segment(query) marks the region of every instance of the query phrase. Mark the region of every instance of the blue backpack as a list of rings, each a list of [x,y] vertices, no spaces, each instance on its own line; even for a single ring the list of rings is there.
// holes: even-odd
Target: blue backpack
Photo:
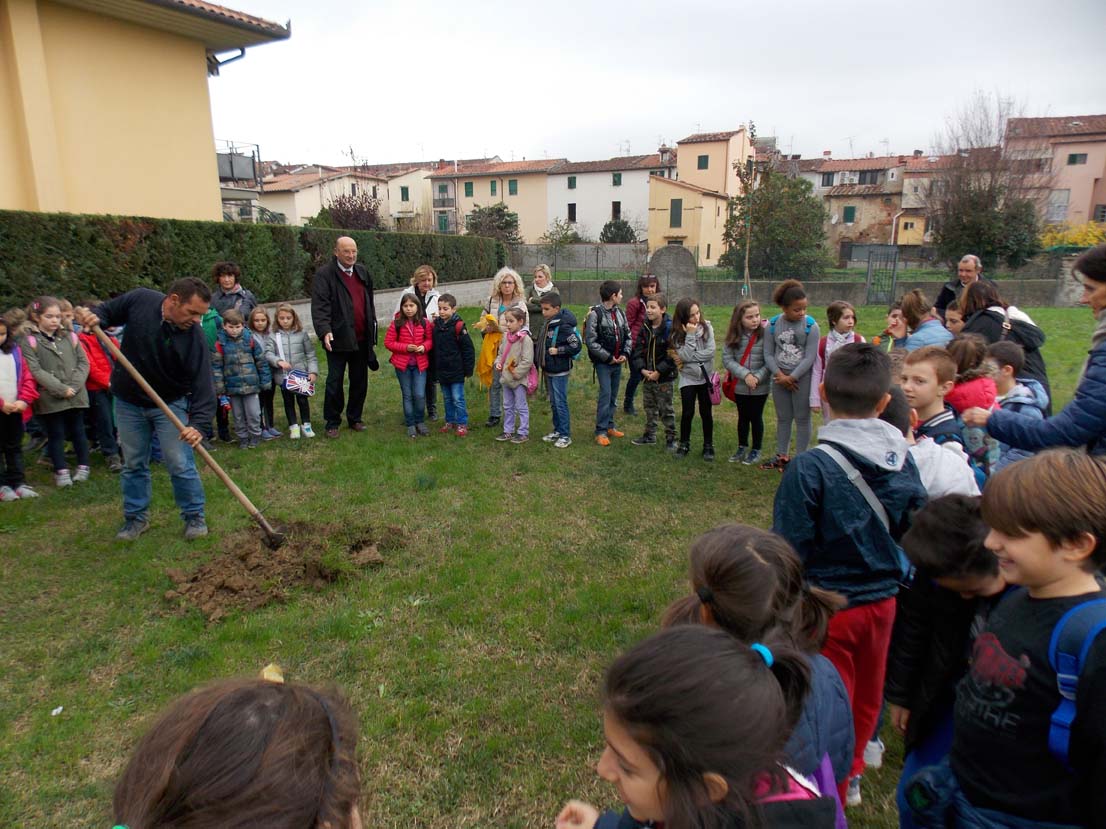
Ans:
[[[770,335],[774,336],[777,320],[782,316],[782,312],[771,317],[768,322],[768,326]],[[805,335],[809,335],[810,332],[815,323],[815,319],[811,315],[806,315],[805,320]]]
[[[1056,624],[1051,637],[1048,654],[1049,664],[1056,673],[1058,688],[1062,698],[1060,704],[1052,714],[1048,740],[1050,752],[1070,770],[1069,753],[1072,724],[1076,715],[1076,693],[1080,675],[1088,654],[1097,637],[1106,627],[1106,598],[1087,600],[1067,611]]]

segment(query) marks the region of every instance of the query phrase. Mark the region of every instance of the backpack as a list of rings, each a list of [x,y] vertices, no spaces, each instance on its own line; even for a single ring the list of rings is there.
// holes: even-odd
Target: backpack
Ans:
[[[1049,663],[1055,672],[1061,702],[1052,715],[1048,739],[1049,751],[1070,770],[1069,753],[1072,726],[1076,713],[1076,693],[1080,675],[1089,651],[1099,634],[1106,629],[1106,597],[1086,601],[1072,608],[1064,614],[1053,629],[1048,652]]]
[[[769,332],[771,336],[774,336],[777,320],[782,316],[782,312],[773,316],[769,319],[768,324]],[[815,323],[815,319],[811,315],[806,315],[805,320],[805,335],[809,335],[810,332]]]

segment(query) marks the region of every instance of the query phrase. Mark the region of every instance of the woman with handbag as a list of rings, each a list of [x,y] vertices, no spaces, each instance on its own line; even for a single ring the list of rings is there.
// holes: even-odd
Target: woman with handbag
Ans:
[[[736,404],[738,413],[738,449],[729,459],[730,463],[757,464],[761,456],[764,432],[763,412],[771,388],[769,370],[764,361],[764,327],[759,304],[752,300],[745,300],[735,307],[726,336],[722,362],[727,371],[727,377],[723,384],[723,393]],[[750,449],[750,430],[752,441]]]
[[[675,455],[680,458],[689,455],[691,427],[697,400],[703,431],[703,460],[712,462],[715,456],[713,442],[712,388],[718,383],[717,373],[713,370],[715,347],[715,338],[710,323],[702,317],[699,302],[685,297],[677,303],[673,317],[671,341],[679,371],[678,380],[681,402],[680,438]]]
[[[1020,376],[1036,380],[1041,383],[1049,397],[1049,404],[1045,412],[1046,418],[1052,415],[1051,401],[1052,397],[1045,363],[1040,350],[1045,341],[1045,334],[1027,314],[1003,300],[994,284],[988,281],[980,280],[969,285],[960,301],[960,309],[965,320],[961,334],[973,333],[982,336],[988,345],[1005,340],[1021,345],[1025,354],[1025,364]]]

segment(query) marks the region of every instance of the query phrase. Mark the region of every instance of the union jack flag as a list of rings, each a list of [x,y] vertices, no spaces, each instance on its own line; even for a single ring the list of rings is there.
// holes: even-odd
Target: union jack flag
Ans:
[[[315,384],[309,379],[309,375],[304,371],[297,369],[293,369],[287,373],[283,384],[286,389],[294,393],[312,397],[315,393]]]

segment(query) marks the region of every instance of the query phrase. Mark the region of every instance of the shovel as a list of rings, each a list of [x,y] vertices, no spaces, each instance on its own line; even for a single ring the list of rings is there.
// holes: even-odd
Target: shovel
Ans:
[[[276,550],[283,545],[286,539],[285,535],[275,530],[256,507],[201,444],[192,448],[203,460],[241,504],[263,532],[265,545],[270,549]],[[127,371],[143,391],[157,406],[181,433],[187,428],[142,376],[134,366],[97,324],[91,328],[93,332],[112,355]]]

